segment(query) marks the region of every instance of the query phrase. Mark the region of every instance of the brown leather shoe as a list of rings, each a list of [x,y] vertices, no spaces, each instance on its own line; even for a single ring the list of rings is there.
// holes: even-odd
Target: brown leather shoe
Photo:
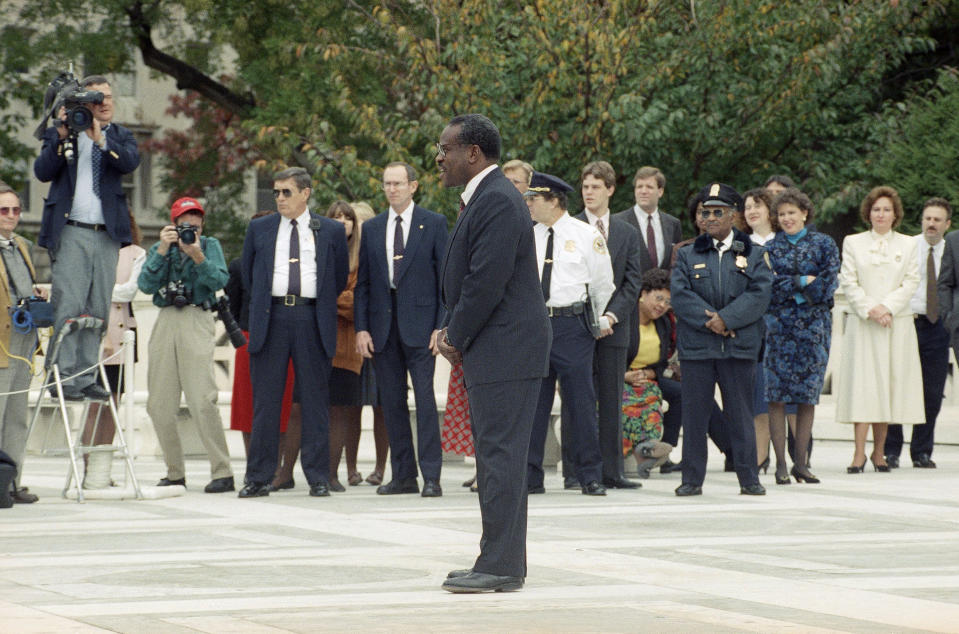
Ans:
[[[28,488],[22,487],[18,489],[14,489],[11,494],[11,498],[14,503],[25,504],[35,503],[39,500],[38,496],[29,492]]]

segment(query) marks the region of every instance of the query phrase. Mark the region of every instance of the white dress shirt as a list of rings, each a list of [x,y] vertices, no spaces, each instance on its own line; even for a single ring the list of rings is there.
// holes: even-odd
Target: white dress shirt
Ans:
[[[714,245],[718,252],[720,261],[725,252],[731,248],[733,240],[734,232],[731,230],[725,239],[721,241],[714,239],[713,240]]]
[[[595,215],[587,209],[584,211],[589,224],[598,230],[597,221],[602,220],[604,228],[604,232],[607,237],[609,234],[609,227],[611,215],[607,207],[605,215],[599,216]]]
[[[930,246],[932,246],[937,280],[941,267],[941,263],[946,241],[941,240],[935,245],[930,245],[921,233],[915,237],[917,245],[917,257],[919,269],[919,286],[910,299],[910,308],[914,313],[925,315],[927,311],[926,293],[927,289],[927,262]]]
[[[401,226],[403,234],[403,246],[407,245],[411,226],[414,203],[411,201],[407,208],[399,214],[390,206],[388,213],[389,215],[385,239],[385,245],[389,279],[391,288],[396,288],[393,284],[394,254],[394,243],[396,219],[401,216],[402,220]]]
[[[313,232],[309,229],[310,216],[308,208],[300,216],[296,218],[299,242],[300,259],[300,296],[307,298],[316,298],[317,275],[316,264],[316,253]],[[271,294],[276,297],[281,297],[288,294],[289,282],[290,239],[292,230],[291,220],[285,217],[281,217],[276,240],[272,287]]]
[[[94,143],[85,132],[77,136],[77,180],[75,185],[73,201],[70,216],[71,220],[92,224],[105,224],[101,200],[94,192],[93,185],[93,170],[91,160]],[[105,168],[105,157],[102,156],[101,169]],[[104,131],[101,137],[106,145],[106,135]],[[101,152],[106,153],[106,148]]]
[[[750,234],[750,238],[753,243],[758,245],[763,246],[774,238],[776,234],[774,231],[765,236],[761,236],[754,232]]]
[[[471,198],[481,181],[491,172],[499,166],[494,164],[489,166],[472,178],[467,184],[461,196],[464,206],[468,205]]]
[[[564,213],[553,225],[553,260],[550,281],[550,294],[546,306],[561,307],[584,301],[587,292],[586,285],[589,284],[589,293],[598,316],[602,314],[615,289],[611,262],[605,242],[597,229]],[[534,233],[539,275],[541,280],[546,253],[549,226],[537,222],[534,226]]]
[[[650,221],[652,221],[656,245],[656,252],[658,261],[652,264],[658,267],[662,263],[664,255],[665,249],[664,239],[660,216],[658,208],[651,214],[647,214],[639,205],[634,205],[633,209],[639,224],[640,234],[648,250],[647,233],[647,227]]]

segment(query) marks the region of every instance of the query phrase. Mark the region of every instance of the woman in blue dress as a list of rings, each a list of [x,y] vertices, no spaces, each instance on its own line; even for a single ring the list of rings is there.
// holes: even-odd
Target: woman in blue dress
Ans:
[[[784,403],[798,403],[793,467],[791,473],[798,482],[819,483],[818,479],[810,473],[807,461],[807,449],[813,424],[815,406],[818,402],[828,361],[832,321],[831,312],[840,266],[839,250],[832,238],[809,227],[813,220],[814,210],[810,199],[796,188],[788,188],[774,200],[773,209],[781,229],[765,246],[775,275],[770,306],[765,316],[766,332],[766,351],[764,366],[771,438],[776,456],[776,482],[788,481],[785,457],[786,424]]]

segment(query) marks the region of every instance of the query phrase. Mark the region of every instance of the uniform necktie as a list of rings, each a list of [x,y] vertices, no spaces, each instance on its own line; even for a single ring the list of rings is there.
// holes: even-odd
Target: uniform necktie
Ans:
[[[937,323],[939,316],[939,304],[938,299],[936,277],[934,253],[934,248],[930,246],[927,258],[926,266],[927,270],[926,291],[926,302],[927,308],[926,315],[928,320],[932,323]]]
[[[608,239],[606,229],[602,220],[603,219],[598,219],[596,223],[596,227],[599,231],[603,237],[604,241]]]
[[[99,199],[101,196],[102,159],[102,151],[99,145],[95,141],[91,148],[91,158],[92,178],[93,192]]]
[[[646,236],[647,250],[651,261],[654,267],[658,267],[659,261],[656,244],[655,233],[653,228],[653,224],[652,216],[648,214],[647,221]]]
[[[291,220],[291,228],[289,251],[289,270],[288,295],[300,295],[301,290],[300,285],[299,241],[297,224],[297,220]]]
[[[405,248],[403,238],[402,217],[397,215],[396,219],[394,236],[393,241],[393,285],[396,287],[400,265],[405,252]]]
[[[542,273],[541,282],[544,299],[545,301],[549,300],[550,293],[551,273],[553,261],[553,245],[554,233],[551,227],[548,230],[548,236],[546,246],[546,251]]]

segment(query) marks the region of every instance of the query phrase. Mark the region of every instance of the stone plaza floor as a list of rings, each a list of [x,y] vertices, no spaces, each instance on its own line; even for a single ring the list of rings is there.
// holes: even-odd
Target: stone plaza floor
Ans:
[[[862,632],[959,631],[959,446],[936,447],[937,471],[915,469],[908,463],[893,473],[845,474],[852,452],[851,442],[817,441],[813,457],[813,469],[823,484],[775,486],[772,473],[760,476],[769,493],[762,498],[740,496],[734,473],[723,473],[721,456],[713,454],[702,498],[675,498],[680,475],[653,475],[639,491],[612,491],[603,499],[563,490],[559,475],[547,474],[547,493],[530,499],[527,584],[519,593],[450,596],[439,588],[448,570],[469,566],[478,551],[479,517],[476,496],[459,484],[473,473],[470,464],[446,465],[443,475],[444,497],[432,500],[410,495],[381,497],[366,483],[330,498],[312,498],[298,469],[296,489],[252,500],[201,493],[209,475],[206,460],[188,461],[188,492],[182,497],[152,500],[90,500],[82,504],[61,498],[67,459],[30,456],[24,481],[42,500],[0,512],[0,632],[238,632]],[[137,472],[143,484],[152,484],[165,473],[161,461],[151,457],[137,460]],[[365,458],[359,468],[366,475],[373,465]],[[243,463],[237,458],[233,468],[242,475]],[[114,478],[123,474],[115,461]]]

